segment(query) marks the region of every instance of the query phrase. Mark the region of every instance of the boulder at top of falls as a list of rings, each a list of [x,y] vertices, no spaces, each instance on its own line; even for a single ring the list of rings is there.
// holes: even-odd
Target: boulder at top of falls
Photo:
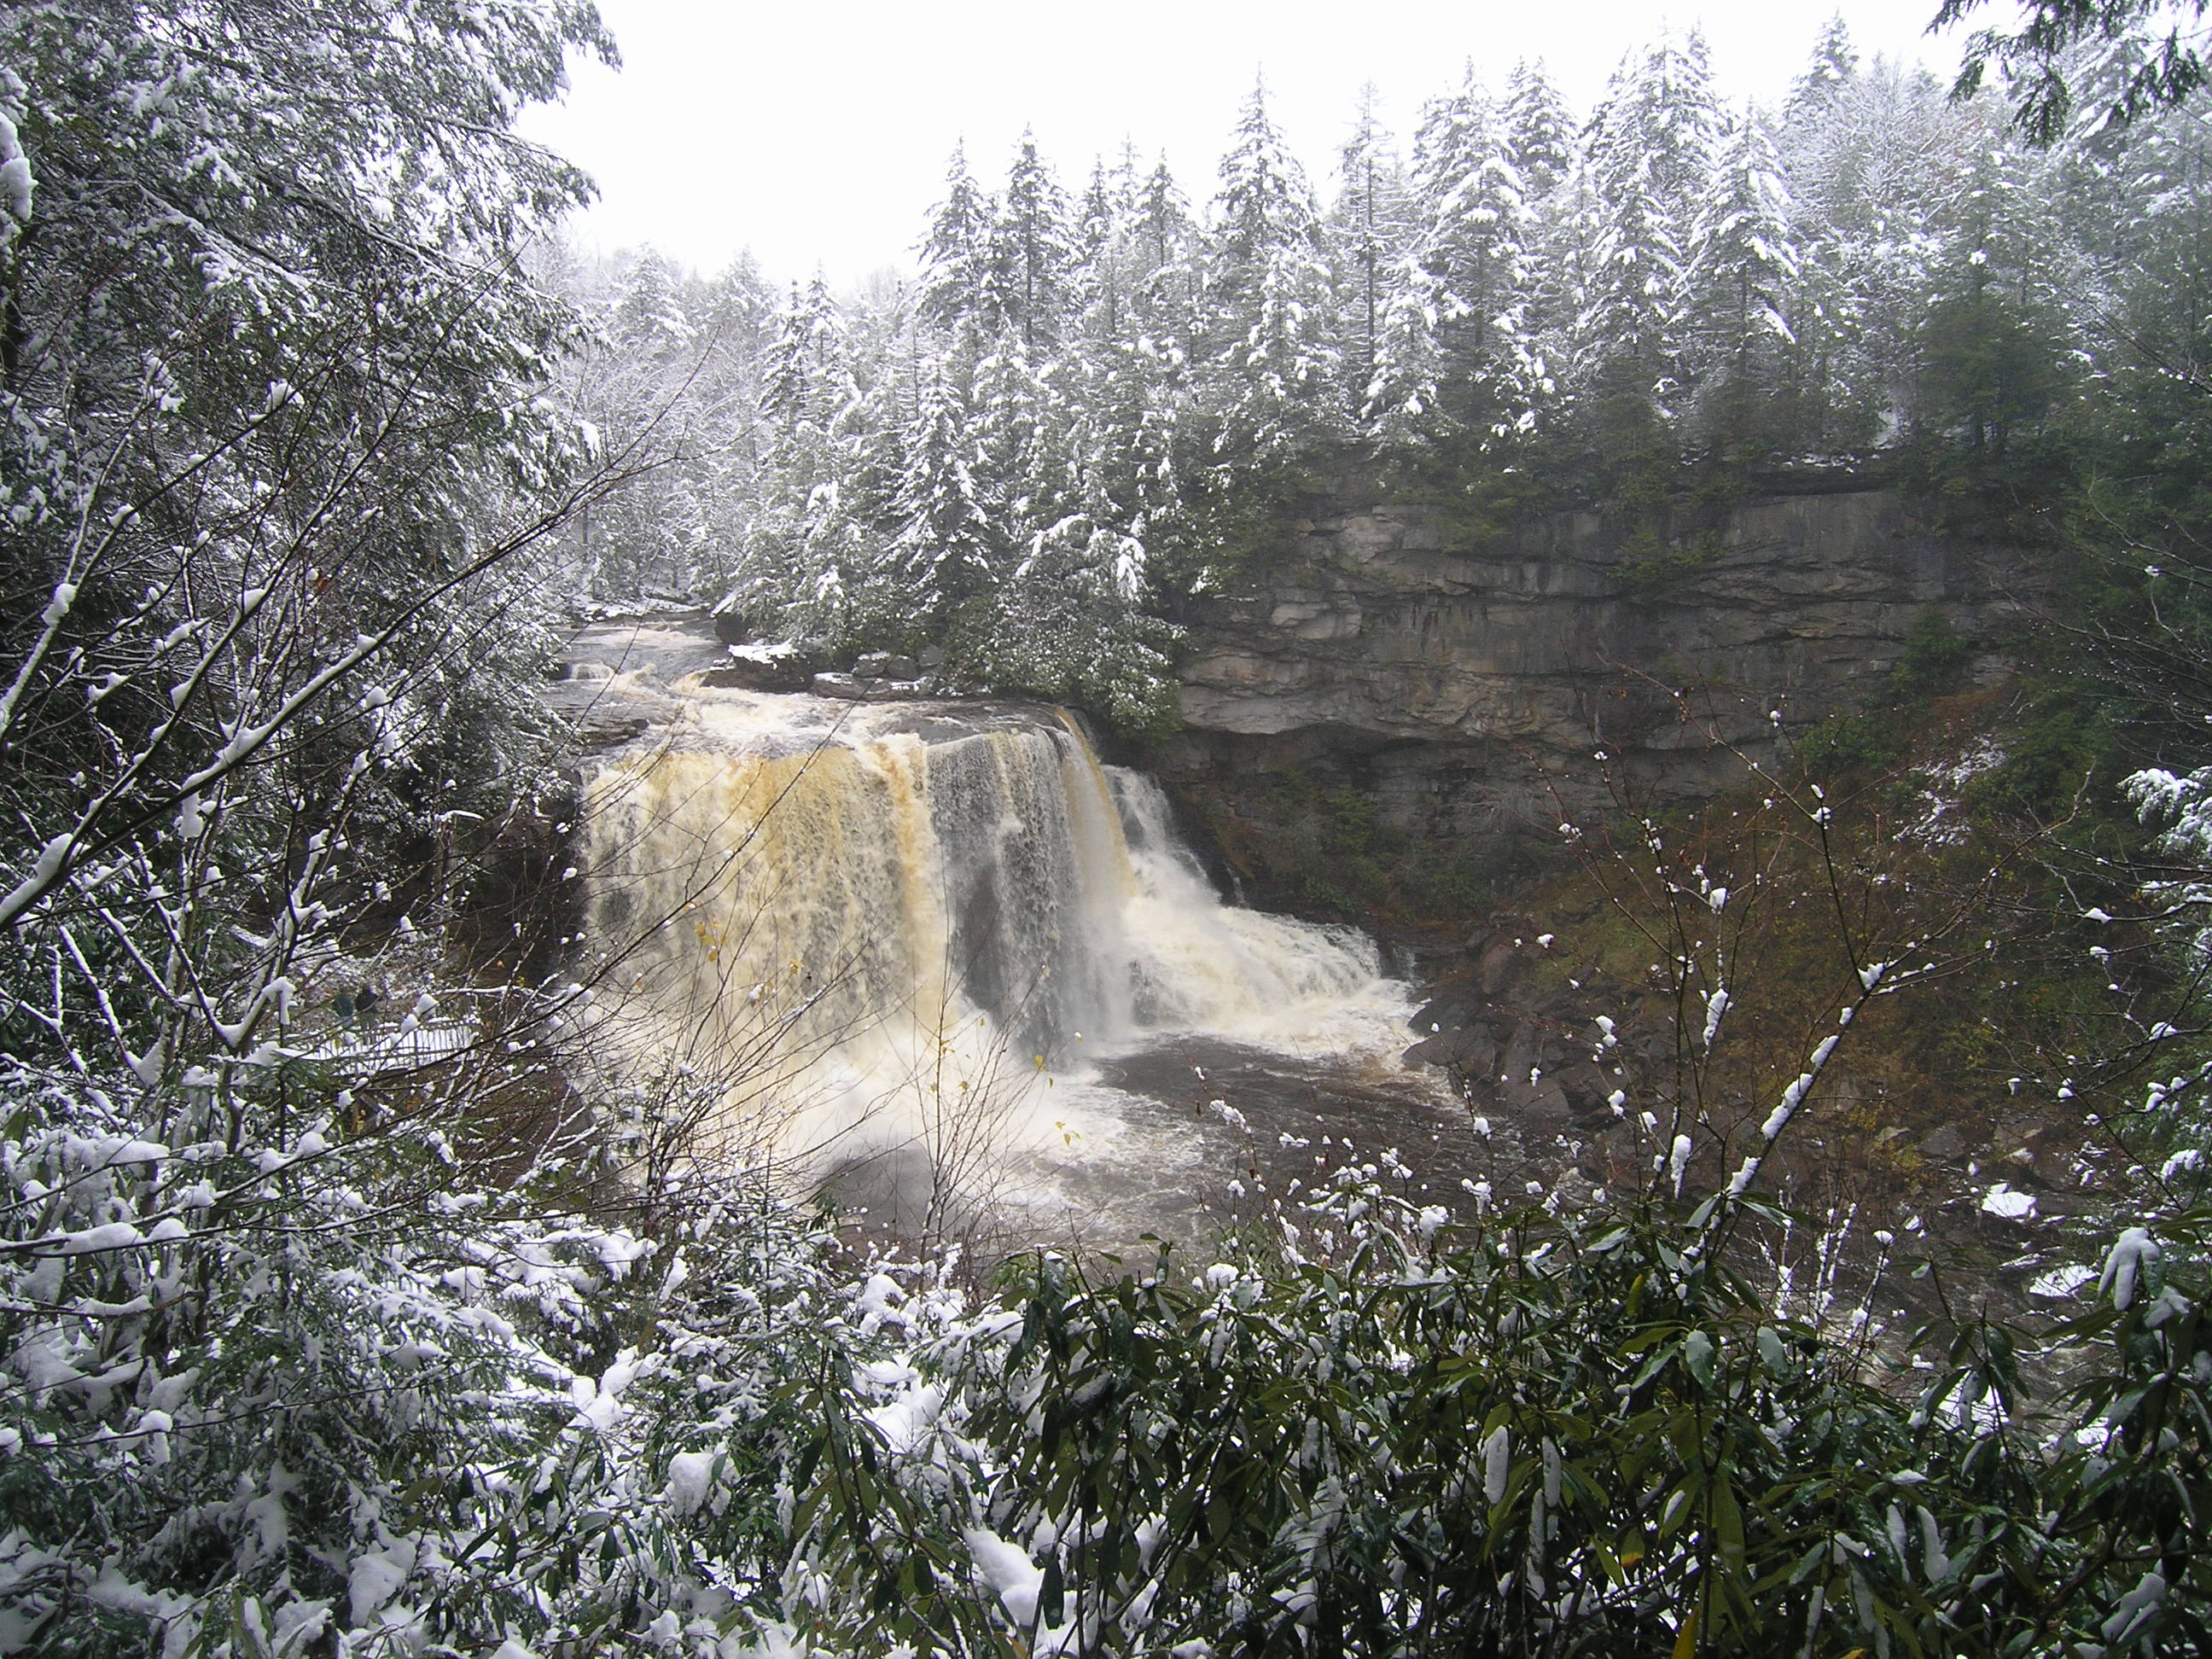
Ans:
[[[813,675],[809,687],[816,695],[854,702],[895,702],[922,698],[930,695],[929,689],[921,682],[876,678],[864,679],[846,673],[823,672]]]
[[[818,661],[800,647],[785,641],[770,645],[744,645],[729,647],[726,661],[698,675],[699,684],[710,688],[775,692],[804,691],[809,689]]]
[[[919,678],[920,671],[912,659],[886,652],[878,651],[862,653],[856,659],[852,677],[862,680],[884,680],[912,682]]]

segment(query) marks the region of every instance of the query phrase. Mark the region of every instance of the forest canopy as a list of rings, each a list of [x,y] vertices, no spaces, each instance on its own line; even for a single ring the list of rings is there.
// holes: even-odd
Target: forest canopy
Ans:
[[[1361,112],[1328,179],[1309,179],[1255,87],[1213,180],[1181,181],[1133,149],[1066,181],[1026,137],[998,183],[957,152],[908,286],[840,297],[818,277],[779,291],[745,264],[702,283],[648,251],[560,278],[599,320],[608,374],[585,372],[583,398],[606,431],[685,431],[684,459],[593,533],[586,580],[610,601],[655,591],[717,601],[752,634],[803,643],[826,662],[862,648],[939,647],[969,679],[1076,701],[1130,728],[1172,721],[1171,655],[1182,601],[1235,583],[1280,543],[1296,494],[1350,467],[1446,506],[1474,540],[1549,507],[1596,506],[1663,542],[1670,502],[1735,489],[1780,466],[1891,465],[1929,490],[2033,491],[2068,471],[2132,466],[2160,438],[2137,429],[2136,388],[2197,360],[2199,115],[2184,107],[2040,149],[1994,93],[1961,100],[1925,72],[1860,58],[1838,21],[1792,85],[1768,103],[1723,98],[1694,33],[1632,49],[1593,111],[1570,112],[1538,64],[1437,94],[1403,138]],[[2064,59],[2086,95],[2123,80],[2146,47],[2107,44]]]

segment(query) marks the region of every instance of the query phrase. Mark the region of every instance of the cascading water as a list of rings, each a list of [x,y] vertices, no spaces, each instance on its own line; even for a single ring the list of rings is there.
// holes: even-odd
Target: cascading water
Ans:
[[[1103,765],[1068,716],[1006,705],[876,705],[714,690],[679,679],[675,715],[600,759],[586,781],[583,846],[595,967],[594,1047],[635,1083],[680,1072],[719,1092],[698,1144],[708,1155],[785,1161],[818,1171],[865,1147],[921,1149],[933,1181],[1045,1147],[1102,1149],[1116,1133],[1112,1092],[1085,1085],[1092,1061],[1177,1033],[1201,1033],[1280,1051],[1386,1057],[1403,1042],[1404,988],[1384,978],[1373,944],[1360,933],[1224,906],[1173,830],[1164,794],[1149,777]]]

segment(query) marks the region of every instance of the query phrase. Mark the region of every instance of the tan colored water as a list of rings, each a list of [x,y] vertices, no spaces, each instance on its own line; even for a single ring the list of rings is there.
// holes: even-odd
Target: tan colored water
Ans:
[[[1030,1187],[1030,1204],[1065,1201],[1069,1167],[1116,1157],[1158,1160],[1160,1146],[1133,1144],[1129,1118],[1091,1065],[1181,1033],[1390,1068],[1409,1005],[1363,934],[1224,906],[1174,834],[1164,797],[1148,778],[1102,765],[1075,720],[1045,711],[943,704],[860,706],[825,699],[708,690],[679,680],[679,717],[600,760],[587,781],[584,845],[591,951],[600,970],[592,1045],[631,1086],[676,1078],[701,1103],[696,1151],[816,1173],[872,1150],[921,1167],[934,1189]]]

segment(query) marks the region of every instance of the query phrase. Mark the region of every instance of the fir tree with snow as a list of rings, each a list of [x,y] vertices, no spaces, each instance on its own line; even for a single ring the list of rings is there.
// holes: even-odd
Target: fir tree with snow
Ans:
[[[1206,230],[1200,301],[1206,355],[1201,383],[1208,413],[1219,425],[1218,447],[1223,454],[1266,458],[1292,451],[1310,435],[1328,429],[1324,405],[1341,356],[1328,331],[1330,279],[1320,216],[1304,174],[1267,112],[1264,88],[1255,86],[1242,113],[1220,169],[1221,182]]]

